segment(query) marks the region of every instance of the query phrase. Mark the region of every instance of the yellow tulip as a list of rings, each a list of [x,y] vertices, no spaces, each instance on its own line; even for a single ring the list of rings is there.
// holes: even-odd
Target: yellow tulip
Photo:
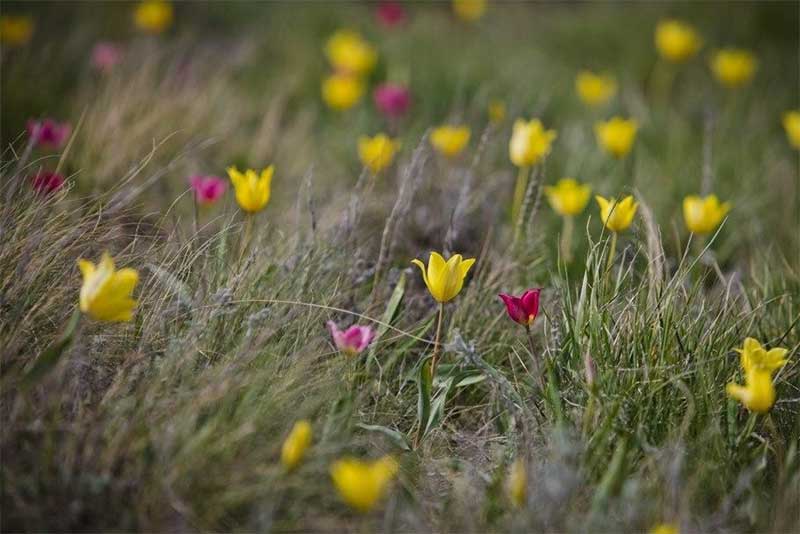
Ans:
[[[712,194],[702,198],[698,196],[694,195],[687,196],[683,202],[683,214],[686,225],[690,232],[698,234],[706,234],[711,232],[719,225],[731,208],[731,204],[727,202],[721,203],[716,196]]]
[[[488,107],[488,113],[489,119],[492,124],[497,125],[501,123],[505,120],[506,114],[506,105],[503,101],[499,100],[490,100]]]
[[[23,16],[5,15],[0,17],[0,42],[13,46],[20,46],[28,43],[32,36],[34,29],[33,19],[29,16]]]
[[[519,167],[529,167],[535,165],[550,152],[552,141],[558,136],[554,130],[545,130],[540,120],[534,119],[527,121],[519,119],[514,123],[512,135],[509,145],[509,155],[512,162]]]
[[[679,527],[673,523],[660,523],[649,530],[649,534],[680,534]]]
[[[377,61],[377,53],[374,47],[367,42],[357,32],[349,30],[339,30],[328,41],[325,47],[325,53],[332,66],[341,73],[355,75],[363,75],[371,71]]]
[[[775,348],[768,351],[762,347],[758,341],[752,338],[746,338],[741,349],[736,349],[740,354],[740,364],[745,374],[745,386],[729,383],[726,388],[727,394],[732,398],[739,401],[750,411],[760,413],[768,412],[774,403],[776,394],[771,376],[773,372],[786,364],[787,349]]]
[[[655,43],[658,50],[662,57],[669,61],[677,63],[683,62],[695,55],[702,45],[702,41],[699,35],[692,26],[684,22],[670,19],[659,22],[655,32]]]
[[[389,484],[395,476],[399,466],[394,458],[387,456],[372,462],[367,462],[352,458],[344,458],[332,463],[330,473],[334,483],[342,499],[350,506],[360,512],[365,513],[373,509],[386,492]]]
[[[772,372],[777,370],[787,363],[786,355],[789,351],[784,348],[774,348],[768,351],[754,338],[745,338],[742,349],[735,349],[740,355],[740,363],[743,370],[747,371],[754,370]]]
[[[508,490],[512,503],[517,507],[524,506],[527,495],[527,472],[525,464],[522,459],[517,459],[512,465],[509,475],[508,484]]]
[[[428,263],[427,270],[423,262],[417,258],[411,262],[421,269],[424,281],[434,299],[441,303],[445,303],[453,299],[462,289],[464,280],[475,259],[469,259],[463,260],[461,254],[455,254],[447,261],[439,254],[431,251]]]
[[[479,19],[484,15],[487,8],[487,0],[453,0],[452,5],[454,13],[462,20],[469,22],[473,22]]]
[[[99,263],[95,265],[92,261],[82,259],[77,262],[83,277],[83,282],[80,292],[80,310],[95,320],[113,322],[126,322],[132,319],[134,309],[137,303],[131,296],[139,278],[138,272],[131,268],[115,269],[114,261],[108,253],[104,252]]]
[[[392,163],[394,157],[400,146],[399,142],[390,138],[385,134],[381,133],[371,138],[367,136],[360,136],[358,143],[358,152],[361,163],[366,167],[374,174],[378,174]]]
[[[347,74],[337,73],[328,77],[323,81],[322,88],[322,97],[326,104],[331,108],[338,111],[346,110],[352,107],[359,102],[363,95],[365,90],[364,82],[360,78]]]
[[[617,158],[621,158],[627,155],[631,149],[637,133],[638,123],[632,119],[624,119],[620,117],[614,117],[605,122],[599,122],[595,124],[595,131],[598,142],[602,148]]]
[[[275,167],[271,165],[261,171],[260,176],[252,169],[248,169],[242,174],[235,166],[229,167],[227,171],[235,190],[235,196],[238,203],[242,210],[249,213],[255,213],[263,209],[269,201],[271,194],[271,182]]]
[[[300,420],[295,423],[290,433],[283,443],[281,453],[281,462],[287,470],[292,470],[300,463],[311,443],[312,437],[312,428],[310,424],[307,420]]]
[[[438,152],[447,157],[451,158],[460,154],[467,144],[470,138],[470,131],[469,127],[463,126],[458,127],[454,126],[441,126],[434,129],[431,135],[430,141],[432,145]]]
[[[605,74],[596,74],[587,70],[579,71],[575,83],[576,90],[581,100],[586,104],[594,107],[604,105],[616,94],[617,88],[616,80],[612,76]]]
[[[552,208],[559,214],[563,216],[574,216],[580,214],[585,208],[590,198],[591,188],[589,185],[581,184],[572,178],[563,178],[554,186],[545,186],[544,191]]]
[[[162,0],[146,0],[139,3],[134,13],[134,20],[137,27],[144,32],[155,34],[161,33],[170,27],[173,20],[173,8],[170,2]]]
[[[782,122],[788,139],[794,148],[800,149],[800,110],[795,110],[784,113]]]
[[[614,199],[607,199],[599,195],[595,197],[600,209],[601,220],[607,229],[615,233],[621,232],[627,229],[631,223],[638,207],[638,203],[635,202],[633,196],[628,196],[621,201]]]
[[[710,66],[714,75],[719,82],[724,86],[731,89],[740,87],[751,81],[757,68],[757,60],[753,53],[747,50],[729,48],[717,51],[712,57],[710,62]]]

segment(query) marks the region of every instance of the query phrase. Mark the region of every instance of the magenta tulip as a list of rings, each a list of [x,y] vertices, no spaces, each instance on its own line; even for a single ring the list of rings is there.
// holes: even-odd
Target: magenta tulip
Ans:
[[[110,42],[98,42],[93,48],[91,56],[91,61],[92,65],[96,70],[107,73],[122,60],[122,51],[120,47]]]
[[[376,18],[381,25],[388,28],[394,27],[404,23],[407,17],[406,11],[399,1],[382,1],[378,6],[376,10]]]
[[[48,146],[57,149],[64,145],[71,132],[71,127],[69,123],[59,123],[51,119],[45,119],[41,121],[37,121],[30,119],[27,124],[27,131],[33,141],[35,146]]]
[[[31,177],[32,186],[39,194],[48,194],[56,192],[63,187],[65,180],[62,174],[49,171],[42,171]]]
[[[411,102],[410,92],[405,86],[391,83],[384,83],[377,87],[374,92],[374,101],[377,108],[382,114],[390,118],[398,118],[406,114],[410,106]]]
[[[541,289],[538,288],[525,291],[521,297],[517,297],[502,293],[498,295],[503,301],[506,307],[507,312],[510,318],[521,325],[528,326],[532,324],[538,315],[539,307],[539,301]]]
[[[339,329],[333,321],[328,321],[327,325],[337,349],[348,356],[355,356],[362,352],[370,343],[373,339],[375,334],[371,327],[354,325],[343,331]]]
[[[227,182],[219,177],[213,176],[193,176],[188,179],[195,194],[196,199],[199,204],[207,205],[215,203],[224,193],[227,187]]]

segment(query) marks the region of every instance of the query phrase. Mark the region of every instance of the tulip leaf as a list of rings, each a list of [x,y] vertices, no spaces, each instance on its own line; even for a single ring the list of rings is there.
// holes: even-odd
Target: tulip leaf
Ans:
[[[69,321],[66,328],[59,338],[44,350],[37,358],[22,378],[22,386],[27,388],[34,384],[38,381],[57,364],[65,350],[70,344],[73,338],[81,316],[80,310],[76,309]]]
[[[403,450],[407,451],[411,451],[412,449],[407,437],[399,431],[380,425],[371,425],[359,423],[356,426],[364,430],[381,433],[387,437],[394,445]]]
[[[418,441],[427,433],[428,422],[430,418],[431,410],[431,400],[432,382],[431,367],[429,363],[431,357],[426,357],[420,363],[418,379],[418,402],[417,411],[419,430],[419,437]]]

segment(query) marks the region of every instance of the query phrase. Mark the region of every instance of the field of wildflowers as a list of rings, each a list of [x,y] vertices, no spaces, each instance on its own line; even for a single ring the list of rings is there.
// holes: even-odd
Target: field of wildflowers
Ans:
[[[0,6],[0,454],[0,527],[3,531],[546,532],[797,532],[800,528],[800,76],[798,62],[800,6],[795,2],[611,3],[452,1],[430,2],[147,2],[4,2]]]

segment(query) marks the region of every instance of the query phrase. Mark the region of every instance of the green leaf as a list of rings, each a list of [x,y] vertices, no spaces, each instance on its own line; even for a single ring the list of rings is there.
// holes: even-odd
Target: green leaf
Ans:
[[[418,400],[417,413],[419,429],[419,437],[418,441],[421,441],[427,431],[428,422],[430,418],[431,410],[431,400],[432,380],[431,371],[429,363],[430,357],[426,357],[420,361],[419,373],[417,382],[418,388]]]
[[[394,445],[403,450],[407,451],[411,451],[412,449],[411,445],[406,436],[397,430],[380,425],[370,425],[359,423],[356,426],[364,430],[381,433],[387,437]]]
[[[27,388],[31,386],[37,382],[53,368],[57,364],[66,348],[68,347],[73,338],[81,316],[80,310],[76,309],[60,338],[54,342],[40,354],[22,378],[22,387]]]

